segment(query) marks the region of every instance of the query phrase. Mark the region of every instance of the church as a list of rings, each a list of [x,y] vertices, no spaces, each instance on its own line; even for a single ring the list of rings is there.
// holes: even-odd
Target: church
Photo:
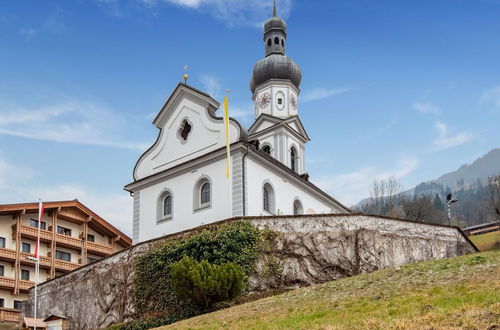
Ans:
[[[230,168],[230,178],[226,179],[226,130],[219,103],[209,95],[184,83],[178,85],[153,121],[159,132],[157,139],[153,144],[138,160],[133,171],[133,182],[124,187],[133,197],[133,242],[137,243],[231,217],[341,213],[349,213],[349,209],[310,182],[306,169],[306,145],[310,139],[299,117],[299,98],[302,75],[300,68],[286,53],[287,24],[277,14],[275,5],[273,9],[273,16],[265,22],[263,40],[265,57],[255,64],[250,83],[254,103],[255,121],[247,130],[234,119],[229,118]]]

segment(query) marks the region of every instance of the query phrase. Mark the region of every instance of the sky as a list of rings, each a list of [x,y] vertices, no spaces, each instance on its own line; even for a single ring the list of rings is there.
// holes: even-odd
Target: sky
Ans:
[[[262,23],[272,15],[272,0],[0,0],[0,203],[78,199],[126,233],[132,234],[132,199],[122,186],[132,181],[132,170],[141,153],[154,142],[158,132],[151,122],[182,77],[185,64],[189,67],[189,84],[209,93],[220,102],[226,89],[231,89],[230,114],[248,128],[254,120],[249,82],[253,66],[263,56]],[[395,175],[406,188],[435,178],[483,155],[500,144],[500,0],[308,0],[278,0],[278,12],[288,23],[287,53],[301,66],[303,77],[299,102],[299,115],[312,139],[306,146],[306,169],[314,182],[347,206],[368,196],[372,182]]]

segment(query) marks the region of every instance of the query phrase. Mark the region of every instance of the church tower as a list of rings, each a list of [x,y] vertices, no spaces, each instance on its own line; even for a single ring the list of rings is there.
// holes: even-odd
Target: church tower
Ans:
[[[279,118],[289,118],[298,114],[298,96],[300,92],[299,87],[302,78],[300,68],[291,58],[286,55],[286,51],[287,25],[284,20],[277,16],[276,3],[275,1],[273,11],[273,17],[266,21],[264,25],[264,32],[263,37],[265,57],[256,63],[254,67],[250,87],[255,105],[255,115],[256,119],[262,114],[267,114]]]
[[[299,174],[305,174],[305,144],[310,140],[298,116],[298,98],[300,91],[299,87],[302,77],[300,68],[286,53],[287,25],[283,19],[277,16],[276,3],[274,1],[273,16],[265,22],[263,37],[265,57],[257,62],[254,67],[250,85],[253,96],[256,122],[249,128],[249,138],[260,142],[261,150],[288,166],[295,172]]]

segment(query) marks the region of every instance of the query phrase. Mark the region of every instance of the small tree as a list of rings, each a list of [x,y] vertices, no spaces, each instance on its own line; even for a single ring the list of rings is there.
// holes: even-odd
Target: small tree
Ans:
[[[496,220],[500,220],[500,175],[498,175],[493,177],[489,177],[486,187],[486,206]]]
[[[185,255],[179,262],[172,264],[171,272],[172,282],[172,287],[176,295],[183,300],[189,300],[195,304],[201,306],[208,307],[216,303],[234,298],[240,294],[244,287],[244,281],[245,275],[243,269],[235,263],[227,263],[220,265],[211,264],[205,260],[199,262]]]

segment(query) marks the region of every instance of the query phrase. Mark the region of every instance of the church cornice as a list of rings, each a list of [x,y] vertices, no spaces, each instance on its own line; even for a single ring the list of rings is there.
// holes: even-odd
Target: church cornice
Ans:
[[[296,137],[302,140],[304,143],[310,141],[310,139],[303,125],[298,116],[293,116],[286,119],[283,119],[266,114],[261,114],[259,117],[250,128],[248,132],[249,140],[265,134],[271,131],[275,130],[279,128],[284,128]],[[255,131],[258,127],[260,125],[266,120],[275,123],[274,125],[267,128],[261,131]],[[297,126],[299,127],[299,132],[289,125],[293,121],[297,122]]]
[[[250,155],[262,165],[268,169],[281,175],[285,179],[290,180],[302,188],[329,203],[332,203],[339,211],[351,212],[350,209],[339,202],[334,198],[309,181],[305,179],[297,173],[293,171],[287,166],[276,159],[257,149],[247,142],[236,142],[231,145],[231,155],[241,152],[246,152]],[[135,181],[126,185],[123,189],[129,192],[133,192],[163,181],[167,177],[181,174],[199,168],[205,164],[224,159],[225,155],[225,146],[206,154],[173,167]]]

